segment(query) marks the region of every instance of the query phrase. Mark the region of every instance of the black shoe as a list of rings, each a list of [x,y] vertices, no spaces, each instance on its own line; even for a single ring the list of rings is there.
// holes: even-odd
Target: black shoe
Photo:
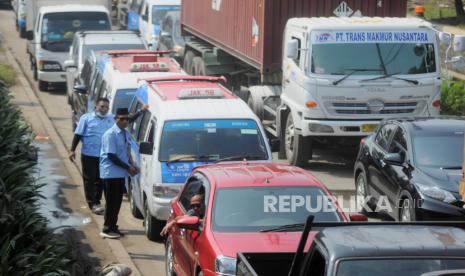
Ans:
[[[120,229],[116,229],[116,230],[111,231],[113,232],[120,235],[122,237],[123,237],[126,235],[118,230]]]

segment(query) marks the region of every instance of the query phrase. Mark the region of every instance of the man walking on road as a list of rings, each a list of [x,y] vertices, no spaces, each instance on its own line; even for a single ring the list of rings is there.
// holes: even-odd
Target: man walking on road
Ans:
[[[105,132],[102,138],[102,146],[100,154],[100,176],[103,180],[105,187],[106,204],[103,229],[100,235],[105,238],[118,238],[124,235],[119,230],[117,224],[118,216],[122,201],[123,194],[125,189],[125,181],[129,174],[133,176],[139,173],[139,169],[133,165],[130,155],[130,144],[132,141],[132,137],[126,129],[129,119],[129,113],[127,108],[120,108],[116,110],[115,123],[109,130]]]
[[[85,197],[88,205],[92,212],[98,214],[103,214],[103,209],[100,204],[104,187],[100,177],[99,168],[101,144],[102,137],[105,132],[114,125],[114,119],[112,115],[108,114],[109,106],[109,100],[106,98],[98,98],[95,111],[84,114],[80,119],[75,131],[75,134],[72,142],[71,151],[69,155],[69,158],[73,163],[75,159],[75,151],[79,142],[82,141],[81,156],[82,173],[84,185]]]

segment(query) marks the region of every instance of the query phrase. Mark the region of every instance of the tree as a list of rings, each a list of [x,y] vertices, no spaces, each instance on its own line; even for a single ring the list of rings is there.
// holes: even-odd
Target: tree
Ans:
[[[465,13],[463,7],[463,0],[455,0],[455,7],[457,15],[457,17],[465,17]]]

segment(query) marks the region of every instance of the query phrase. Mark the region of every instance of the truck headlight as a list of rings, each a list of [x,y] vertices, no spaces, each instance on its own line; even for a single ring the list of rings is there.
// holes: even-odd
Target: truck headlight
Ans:
[[[61,66],[59,63],[54,61],[38,60],[37,63],[37,68],[42,71],[62,71]]]
[[[176,196],[179,192],[180,191],[180,187],[175,187],[163,186],[159,184],[154,184],[153,187],[153,196],[157,197],[168,198],[172,198]]]
[[[448,191],[447,191],[435,186],[429,186],[421,184],[416,184],[416,185],[419,189],[420,194],[440,201],[448,203],[452,203],[452,202],[456,201],[456,199],[454,195]]]
[[[215,260],[215,271],[217,274],[224,275],[236,275],[236,259],[234,258],[223,256],[218,256]]]

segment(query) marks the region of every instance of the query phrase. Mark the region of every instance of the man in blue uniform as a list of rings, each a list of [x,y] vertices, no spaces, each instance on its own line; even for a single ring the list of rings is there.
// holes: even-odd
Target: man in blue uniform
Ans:
[[[69,156],[69,158],[73,163],[75,159],[75,151],[79,142],[82,141],[81,156],[82,173],[84,185],[85,197],[88,205],[92,212],[99,214],[103,213],[103,209],[100,205],[100,201],[102,197],[103,189],[103,184],[100,179],[99,172],[99,168],[101,144],[101,140],[104,133],[114,125],[114,119],[112,115],[108,113],[109,107],[109,100],[105,98],[99,98],[97,101],[95,111],[84,114],[80,119],[76,128]]]
[[[104,219],[104,226],[100,235],[105,238],[118,238],[123,235],[118,229],[117,223],[119,211],[121,206],[123,194],[125,189],[125,181],[129,174],[133,176],[139,173],[139,169],[135,167],[130,157],[130,145],[132,138],[130,134],[126,129],[129,119],[129,113],[127,108],[120,108],[116,110],[115,120],[115,124],[105,132],[102,138],[102,146],[100,154],[100,174],[105,186],[105,191],[106,205]]]

